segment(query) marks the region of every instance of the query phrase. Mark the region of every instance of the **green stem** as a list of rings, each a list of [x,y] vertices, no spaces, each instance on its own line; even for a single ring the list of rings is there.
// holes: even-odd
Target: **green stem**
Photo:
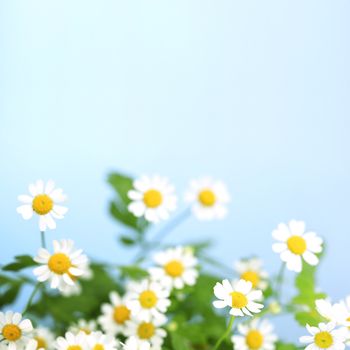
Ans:
[[[41,282],[38,282],[35,286],[31,294],[22,314],[23,315],[28,311],[31,305],[34,298],[40,287]]]
[[[41,236],[41,244],[42,248],[45,248],[46,249],[45,235],[45,231],[42,231],[40,232]]]
[[[216,343],[213,350],[218,350],[221,344],[228,336],[231,331],[234,321],[235,317],[233,316],[231,316],[228,326],[226,330],[219,340]]]
[[[283,262],[280,268],[280,269],[276,278],[276,287],[275,287],[277,299],[280,303],[281,302],[282,296],[282,287],[284,279],[285,266],[285,262],[284,264]]]
[[[153,250],[159,246],[162,240],[168,235],[177,227],[182,223],[189,217],[191,213],[190,209],[187,209],[181,213],[171,221],[170,221],[161,229],[156,233],[151,241],[147,242],[142,246],[140,251],[136,256],[134,260],[137,263],[141,262],[143,258],[145,258],[146,254]]]

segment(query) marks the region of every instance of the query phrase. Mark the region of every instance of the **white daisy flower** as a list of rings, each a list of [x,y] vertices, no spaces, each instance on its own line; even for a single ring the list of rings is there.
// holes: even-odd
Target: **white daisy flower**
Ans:
[[[344,340],[345,342],[345,335],[344,328],[335,329],[336,324],[333,321],[328,323],[320,323],[317,327],[313,327],[306,325],[307,330],[312,335],[308,336],[303,336],[299,339],[301,343],[308,344],[304,350],[325,350],[323,349],[332,350],[343,350],[345,347]]]
[[[128,196],[132,201],[128,207],[129,211],[133,213],[137,217],[144,217],[148,221],[156,223],[162,220],[166,220],[169,218],[169,214],[176,209],[177,199],[174,186],[169,183],[167,178],[156,175],[152,177],[143,176],[133,182],[134,189],[133,189],[128,192]]]
[[[22,319],[22,315],[19,313],[14,313],[11,311],[7,311],[6,313],[0,312],[0,343],[8,347],[8,350],[12,350],[21,349],[27,344],[30,339],[30,336],[33,329],[31,321],[28,319]]]
[[[87,342],[90,350],[116,350],[117,348],[117,343],[114,337],[110,335],[106,335],[101,332],[92,332],[87,338]]]
[[[231,337],[232,341],[236,350],[275,350],[275,343],[278,338],[274,332],[274,328],[272,324],[266,319],[262,320],[255,319],[248,324],[238,324],[238,330],[239,334]]]
[[[56,340],[55,349],[60,350],[86,350],[88,346],[87,343],[87,337],[86,333],[82,332],[80,332],[76,335],[70,332],[66,332],[65,337],[58,337]]]
[[[164,315],[170,304],[169,295],[169,291],[160,284],[156,282],[145,279],[139,282],[130,283],[129,288],[129,296],[127,301],[127,305],[131,311],[132,315],[140,319],[148,322],[154,318],[159,322],[165,322],[166,318]]]
[[[213,302],[214,307],[219,308],[224,308],[227,306],[231,308],[230,313],[233,316],[243,316],[247,315],[252,316],[252,313],[259,313],[263,307],[263,305],[254,301],[262,299],[262,292],[259,290],[252,290],[252,283],[248,281],[242,280],[242,279],[232,285],[226,278],[221,283],[217,282],[214,288],[214,292],[215,296],[220,299]]]
[[[305,232],[305,223],[302,221],[291,220],[288,225],[282,223],[278,225],[277,229],[273,231],[272,236],[280,242],[273,244],[272,248],[274,252],[279,253],[282,261],[286,262],[286,265],[289,270],[297,272],[301,272],[302,268],[302,258],[309,264],[314,266],[318,264],[319,260],[315,253],[320,253],[322,250],[322,246],[323,240],[317,236],[315,232]]]
[[[347,331],[346,340],[347,340],[346,344],[350,347],[350,295],[348,296],[347,296],[345,300],[342,300],[338,303],[334,305],[335,315],[336,313],[337,321],[338,325],[346,327]]]
[[[105,333],[109,334],[114,336],[120,333],[124,334],[126,321],[130,320],[131,311],[126,305],[126,301],[127,297],[121,298],[117,292],[111,292],[109,297],[110,297],[111,304],[106,303],[102,305],[102,315],[98,318],[98,322]]]
[[[97,325],[96,321],[92,320],[86,321],[88,320],[80,319],[77,323],[70,326],[68,330],[70,332],[74,334],[76,334],[80,332],[84,332],[87,336],[88,335],[96,331],[97,329]]]
[[[329,299],[319,299],[315,301],[315,303],[317,312],[328,321],[335,322],[337,322],[338,318],[337,311],[334,307],[335,305],[334,303],[333,305]]]
[[[206,220],[221,219],[227,215],[227,205],[230,200],[230,197],[227,189],[224,183],[220,181],[214,180],[209,177],[205,177],[197,180],[192,180],[188,190],[185,195],[185,201],[191,203],[192,203],[192,213],[200,220]]]
[[[162,322],[157,322],[156,320],[150,321],[143,321],[134,319],[127,322],[126,335],[128,338],[125,345],[126,345],[127,349],[147,349],[148,345],[150,350],[160,350],[164,340],[166,336],[166,332],[163,328],[159,328],[162,324]]]
[[[81,284],[80,281],[83,280],[88,280],[92,278],[93,274],[92,270],[89,266],[89,264],[85,264],[80,267],[83,272],[84,273],[80,276],[70,276],[73,281],[74,281],[74,285],[70,285],[66,284],[62,285],[61,290],[60,290],[63,296],[68,297],[81,294],[82,290]]]
[[[164,286],[169,289],[175,288],[178,289],[182,289],[186,285],[194,285],[198,276],[198,271],[196,270],[197,260],[193,255],[192,251],[188,249],[179,246],[179,247],[167,249],[154,255],[154,261],[161,267],[153,267],[148,270],[153,280],[159,281]]]
[[[56,227],[55,219],[62,219],[68,210],[67,208],[58,204],[65,201],[66,197],[63,193],[62,189],[56,188],[54,182],[50,179],[45,185],[42,180],[38,180],[35,184],[29,184],[29,191],[30,195],[22,195],[18,196],[18,200],[24,204],[17,208],[17,212],[22,215],[23,219],[28,220],[35,214],[39,215],[39,227],[40,231],[46,231],[46,229],[55,229]]]
[[[237,261],[234,265],[236,271],[239,275],[241,279],[252,282],[252,287],[255,289],[265,290],[268,286],[268,273],[264,270],[262,268],[263,263],[261,259],[257,258],[253,258],[249,259],[244,259]]]
[[[41,248],[38,251],[38,255],[33,259],[38,263],[42,265],[34,269],[34,273],[37,277],[38,281],[43,282],[50,279],[51,284],[51,288],[62,290],[66,284],[70,285],[74,285],[74,279],[78,276],[84,275],[84,268],[88,262],[87,255],[82,254],[82,250],[74,250],[74,242],[71,240],[61,240],[60,242],[53,240],[54,253],[50,254],[47,249]]]
[[[40,327],[39,328],[35,328],[33,334],[37,345],[34,349],[43,350],[49,350],[53,349],[53,345],[55,340],[55,338],[53,334],[48,328]]]

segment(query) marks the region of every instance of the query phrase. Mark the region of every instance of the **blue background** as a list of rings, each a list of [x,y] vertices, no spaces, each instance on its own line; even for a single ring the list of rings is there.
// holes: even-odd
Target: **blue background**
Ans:
[[[271,232],[277,224],[294,218],[305,220],[308,227],[327,239],[327,254],[320,268],[320,287],[336,300],[350,292],[349,271],[349,125],[350,52],[349,47],[349,1],[99,1],[3,1],[0,5],[0,40],[1,156],[1,263],[20,253],[35,253],[39,243],[36,219],[25,223],[16,212],[18,194],[26,193],[28,184],[39,178],[56,180],[69,196],[69,212],[56,230],[48,233],[49,239],[71,237],[93,257],[127,263],[130,253],[115,245],[116,233],[122,230],[108,217],[107,204],[113,194],[105,182],[108,171],[119,169],[134,175],[157,172],[169,176],[181,194],[190,178],[206,174],[221,178],[228,184],[232,197],[229,217],[223,221],[203,224],[192,219],[185,223],[167,241],[180,243],[189,236],[193,239],[212,238],[216,244],[211,253],[229,265],[237,258],[255,253],[265,259],[267,268],[274,274],[280,266],[279,257],[271,252]],[[287,318],[278,327],[281,334],[292,341],[303,332]]]

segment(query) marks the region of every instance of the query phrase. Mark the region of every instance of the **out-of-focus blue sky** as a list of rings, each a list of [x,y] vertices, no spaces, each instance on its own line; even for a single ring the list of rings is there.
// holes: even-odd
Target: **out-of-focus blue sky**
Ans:
[[[278,223],[294,218],[305,220],[308,228],[316,231],[328,241],[327,253],[320,270],[320,286],[336,300],[350,293],[350,284],[348,280],[349,214],[350,206],[349,127],[350,98],[349,1],[103,1],[5,1],[0,4],[0,109],[1,189],[0,205],[1,235],[1,263],[20,253],[35,253],[39,243],[36,219],[25,223],[16,212],[17,195],[26,192],[29,183],[39,178],[56,180],[69,196],[69,212],[56,231],[48,232],[49,239],[71,237],[91,255],[104,260],[128,261],[129,252],[115,245],[116,233],[121,231],[108,216],[107,203],[112,194],[105,181],[109,170],[118,169],[133,174],[157,172],[169,176],[181,194],[190,178],[209,173],[227,182],[233,199],[228,218],[224,221],[203,224],[191,219],[179,228],[167,242],[179,242],[190,237],[194,239],[212,238],[216,244],[211,253],[228,264],[240,257],[255,253],[265,259],[267,268],[275,273],[280,265],[279,257],[271,252],[271,232]],[[290,329],[291,320],[279,325],[281,334],[292,340],[302,333],[295,327]]]

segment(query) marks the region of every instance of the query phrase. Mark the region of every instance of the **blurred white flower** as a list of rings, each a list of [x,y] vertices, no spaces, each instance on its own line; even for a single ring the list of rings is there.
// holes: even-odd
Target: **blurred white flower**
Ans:
[[[305,232],[305,223],[302,221],[291,220],[288,225],[282,223],[272,232],[272,236],[280,243],[273,244],[272,248],[274,252],[279,253],[282,261],[286,262],[286,265],[289,270],[297,272],[301,272],[302,268],[302,258],[309,264],[314,266],[318,264],[319,260],[315,253],[320,253],[322,250],[322,246],[323,240],[317,236],[315,232]]]
[[[50,254],[48,250],[41,248],[38,251],[38,255],[33,259],[38,263],[42,265],[34,269],[34,273],[37,277],[38,281],[43,282],[49,279],[51,288],[62,290],[66,284],[73,286],[75,278],[84,274],[84,268],[88,262],[87,255],[82,254],[82,250],[78,250],[74,249],[74,242],[71,240],[63,240],[59,241],[53,240],[54,253]]]
[[[23,219],[28,220],[35,214],[39,215],[39,227],[40,231],[46,231],[47,228],[51,229],[55,229],[56,227],[55,219],[62,219],[68,210],[67,208],[58,204],[65,201],[66,197],[63,193],[62,189],[56,188],[54,182],[50,179],[45,185],[42,180],[38,180],[35,184],[29,184],[29,191],[30,195],[22,195],[18,196],[18,200],[23,203],[22,205],[17,208],[17,212],[22,215]]]
[[[156,223],[162,220],[168,220],[170,213],[176,209],[177,199],[174,186],[170,184],[167,178],[156,175],[152,177],[143,176],[133,182],[134,189],[133,189],[128,192],[128,196],[132,201],[128,207],[129,211],[133,213],[137,217],[144,217],[148,221]]]
[[[66,332],[65,337],[58,337],[56,340],[55,349],[60,350],[86,350],[88,347],[87,341],[87,337],[86,333],[82,332],[80,332],[76,335],[70,332]]]
[[[41,327],[39,327],[34,329],[33,334],[34,338],[38,345],[34,348],[39,350],[43,349],[44,350],[49,350],[53,349],[53,345],[55,340],[55,338],[52,332],[47,328]]]
[[[221,219],[227,215],[227,205],[230,200],[230,197],[227,189],[224,183],[220,181],[211,179],[210,177],[205,177],[196,180],[192,180],[189,185],[189,188],[185,195],[185,201],[192,204],[192,213],[200,220],[206,220]]]
[[[198,271],[196,270],[197,260],[193,255],[192,251],[179,246],[179,247],[167,249],[154,255],[154,260],[160,267],[153,267],[148,270],[153,280],[157,281],[164,286],[169,289],[175,288],[180,289],[187,285],[194,285],[198,276]]]
[[[90,350],[116,350],[117,348],[117,343],[116,339],[112,336],[110,335],[106,335],[101,332],[94,332],[87,336],[87,342]]]
[[[214,288],[214,292],[215,296],[220,299],[213,302],[214,307],[219,308],[223,308],[227,307],[227,306],[231,308],[230,313],[233,316],[243,316],[247,315],[252,316],[252,313],[259,313],[263,307],[263,305],[255,301],[262,299],[262,292],[259,290],[252,290],[252,283],[244,280],[240,280],[233,285],[226,279],[222,281],[222,283],[217,282]]]
[[[79,332],[83,332],[87,335],[88,335],[97,330],[97,325],[96,321],[92,320],[86,321],[88,320],[80,319],[77,323],[73,324],[69,327],[68,332],[70,332],[74,334],[78,334]]]

